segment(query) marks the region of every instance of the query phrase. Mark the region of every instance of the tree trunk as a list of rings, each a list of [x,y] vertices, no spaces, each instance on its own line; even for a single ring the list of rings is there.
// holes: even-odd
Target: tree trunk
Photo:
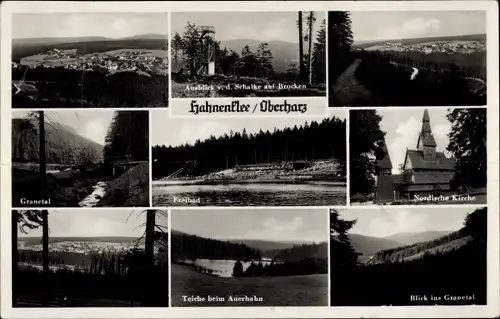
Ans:
[[[11,232],[12,237],[11,241],[12,259],[12,272],[15,273],[17,269],[18,255],[17,249],[18,233],[18,211],[13,211],[12,214],[12,222],[11,220],[12,226]]]
[[[155,220],[156,210],[148,210],[146,220],[145,258],[145,278],[144,282],[143,305],[146,306],[151,306],[153,297],[152,293],[155,283],[152,282],[154,269],[154,247],[155,225]]]
[[[303,36],[302,15],[302,11],[298,11],[298,19],[299,39],[299,80],[300,84],[304,84],[305,74],[303,51]]]
[[[41,191],[40,194],[42,198],[46,188],[46,163],[45,140],[45,134],[44,111],[39,111],[39,164],[40,180],[40,184],[39,186]]]
[[[43,259],[43,275],[44,281],[43,279],[45,289],[50,285],[48,278],[49,274],[49,245],[48,222],[48,211],[43,209],[42,214],[42,227],[43,235],[42,239]],[[48,306],[48,295],[47,291],[45,291],[43,301],[44,306]]]
[[[308,84],[311,85],[312,83],[312,62],[311,64],[312,58],[312,44],[313,38],[312,40],[313,32],[313,25],[314,13],[312,10],[309,15],[309,32],[308,36],[309,40],[308,46],[309,44],[308,51],[308,63],[307,67],[308,73]]]

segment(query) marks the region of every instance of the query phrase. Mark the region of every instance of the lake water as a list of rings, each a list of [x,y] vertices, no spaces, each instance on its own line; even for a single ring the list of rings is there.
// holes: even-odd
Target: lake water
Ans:
[[[332,185],[296,184],[269,184],[264,184],[201,185],[155,185],[153,188],[153,205],[156,206],[319,206],[342,205],[346,204],[346,188],[342,186]],[[189,202],[185,201],[181,201],[178,199],[189,199]]]
[[[195,261],[189,260],[185,260],[179,261],[185,264],[193,265],[199,267],[198,271],[211,274],[220,277],[232,277],[233,270],[236,260],[223,260],[201,259],[196,259]],[[242,262],[243,267],[243,271],[246,271],[251,264],[251,260],[246,262]],[[265,266],[271,263],[271,261],[265,260],[261,260],[260,262]],[[260,261],[256,260],[254,263],[258,263]]]

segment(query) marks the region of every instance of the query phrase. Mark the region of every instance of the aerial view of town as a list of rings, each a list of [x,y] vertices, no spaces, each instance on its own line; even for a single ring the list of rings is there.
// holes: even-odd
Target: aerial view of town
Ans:
[[[36,18],[36,27],[29,30],[24,28],[27,19],[34,20],[31,16],[17,15],[13,18],[14,30],[12,45],[12,108],[105,107],[168,107],[168,43],[166,14],[38,14]],[[61,37],[61,31],[49,21],[54,19],[60,19],[62,25],[68,24],[68,28],[75,28],[71,21],[76,20],[86,22],[78,30],[76,37],[68,31],[68,36]],[[93,35],[94,28],[86,29],[93,24],[101,25],[106,32],[98,36]]]
[[[19,68],[26,67],[27,69],[40,67],[49,68],[61,67],[68,69],[86,71],[99,71],[111,74],[119,72],[136,72],[139,74],[147,76],[158,75],[167,75],[168,69],[168,59],[163,50],[145,50],[123,49],[101,53],[94,53],[82,55],[78,55],[76,49],[62,50],[54,48],[42,53],[27,57],[21,59],[20,63],[12,62],[13,68]]]
[[[468,41],[459,40],[455,41],[450,40],[446,41],[442,40],[432,41],[427,42],[411,44],[400,41],[401,42],[387,42],[383,44],[378,44],[366,43],[358,45],[368,51],[385,51],[408,52],[421,52],[427,54],[431,54],[437,52],[442,52],[451,54],[455,53],[470,54],[480,51],[486,51],[486,43],[484,40]]]

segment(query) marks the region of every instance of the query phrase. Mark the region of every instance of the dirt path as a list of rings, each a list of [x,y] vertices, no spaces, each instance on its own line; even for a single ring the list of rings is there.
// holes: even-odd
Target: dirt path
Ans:
[[[356,59],[336,80],[332,88],[334,95],[343,106],[367,106],[373,103],[380,103],[381,100],[360,83],[355,74],[356,71],[362,61],[361,59]]]

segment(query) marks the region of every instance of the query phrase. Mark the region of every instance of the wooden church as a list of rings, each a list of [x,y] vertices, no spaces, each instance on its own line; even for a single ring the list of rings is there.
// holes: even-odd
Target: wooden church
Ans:
[[[443,152],[436,151],[436,142],[432,133],[428,111],[425,109],[422,120],[422,126],[418,139],[416,149],[407,149],[403,165],[403,169],[401,173],[397,175],[392,175],[392,166],[389,155],[385,147],[386,155],[378,161],[378,164],[380,173],[377,177],[377,181],[375,195],[375,203],[380,204],[386,203],[401,199],[415,199],[416,195],[421,196],[427,196],[431,195],[438,196],[442,195],[446,196],[454,194],[451,190],[450,183],[454,175],[454,163],[452,159],[447,157]]]

